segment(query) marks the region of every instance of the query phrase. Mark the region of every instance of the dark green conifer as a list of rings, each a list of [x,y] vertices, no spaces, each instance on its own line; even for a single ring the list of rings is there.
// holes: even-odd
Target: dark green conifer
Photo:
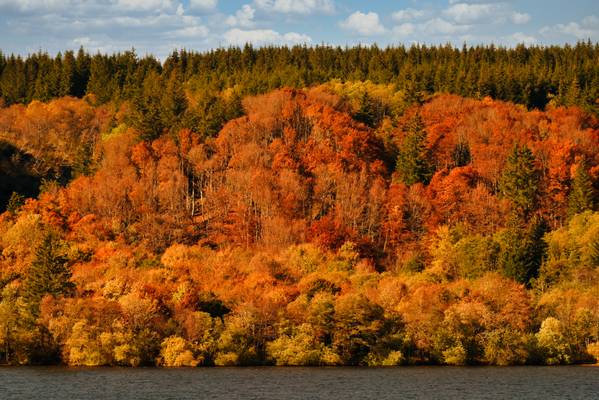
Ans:
[[[32,306],[36,307],[36,303],[45,295],[59,296],[69,294],[75,285],[70,281],[71,273],[69,266],[69,261],[65,254],[62,242],[58,236],[54,232],[49,232],[45,236],[41,244],[36,250],[34,259],[29,269],[26,279],[24,283],[25,297]]]
[[[526,145],[520,146],[516,144],[509,155],[500,181],[500,189],[502,196],[510,200],[512,204],[512,208],[516,215],[524,219],[528,217],[538,206],[539,182],[540,176],[535,164],[535,158],[531,150]]]
[[[592,180],[587,170],[586,162],[582,159],[577,166],[568,199],[568,215],[571,217],[576,214],[587,210],[591,210],[594,208],[595,198],[595,192]]]
[[[432,176],[434,169],[430,160],[430,155],[426,143],[426,132],[420,115],[416,114],[408,123],[405,128],[406,134],[399,150],[396,169],[401,181],[408,185],[412,185],[419,182],[427,185]]]
[[[527,226],[522,226],[521,221],[513,220],[503,235],[501,242],[501,250],[499,261],[503,269],[505,275],[521,283],[530,284],[531,280],[537,277],[546,251],[546,244],[543,238],[548,229],[546,222],[542,218],[534,217]]]
[[[455,167],[462,167],[470,164],[471,160],[471,154],[469,144],[465,140],[461,139],[456,144],[452,153],[452,159]]]

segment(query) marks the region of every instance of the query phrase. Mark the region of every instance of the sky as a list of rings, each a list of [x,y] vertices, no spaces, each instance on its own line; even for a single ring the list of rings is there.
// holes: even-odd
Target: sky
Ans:
[[[327,44],[344,46],[376,44],[380,46],[417,43],[462,45],[491,44],[513,46],[520,43],[543,45],[570,43],[590,39],[595,42],[599,41],[599,0],[531,0],[527,1],[459,0],[372,0],[366,1],[342,0],[43,0],[0,0],[0,48],[4,53],[27,54],[42,50],[52,54],[82,46],[89,51],[106,53],[134,49],[139,55],[151,54],[163,59],[173,50],[182,48],[201,51],[219,47],[241,46],[249,42],[256,46],[271,44]]]

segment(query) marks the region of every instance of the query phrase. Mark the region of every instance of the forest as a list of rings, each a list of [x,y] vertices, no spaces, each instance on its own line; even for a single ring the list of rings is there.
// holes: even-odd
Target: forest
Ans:
[[[307,46],[219,49],[203,53],[178,50],[162,62],[151,56],[139,57],[133,51],[109,55],[67,51],[53,57],[41,52],[24,57],[0,55],[0,363],[129,366],[343,365],[384,366],[424,364],[493,365],[596,363],[599,359],[599,44],[583,41],[574,46],[526,47],[352,47]]]

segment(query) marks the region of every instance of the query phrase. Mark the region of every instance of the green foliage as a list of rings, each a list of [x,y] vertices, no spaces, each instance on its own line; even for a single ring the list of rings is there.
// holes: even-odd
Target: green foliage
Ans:
[[[533,218],[525,228],[514,223],[500,234],[498,239],[500,246],[499,263],[502,267],[505,275],[521,283],[530,284],[531,280],[537,277],[546,251],[546,244],[543,238],[548,229],[545,221],[539,218]]]
[[[566,226],[548,233],[544,239],[547,244],[547,258],[541,269],[540,283],[550,286],[561,281],[568,282],[574,278],[573,273],[578,269],[589,268],[593,269],[599,267],[599,213],[587,211],[576,215],[571,219]]]
[[[577,166],[568,199],[568,214],[570,217],[587,210],[593,210],[596,200],[596,194],[594,189],[592,180],[587,169],[586,163],[583,159]]]
[[[426,141],[427,135],[420,115],[416,113],[409,121],[404,128],[406,134],[400,147],[397,161],[396,170],[401,181],[407,185],[412,185],[416,183],[421,183],[428,184],[433,174],[434,170],[433,166],[430,160],[430,156]]]
[[[9,104],[66,95],[81,96],[92,93],[102,102],[131,96],[131,88],[141,86],[146,73],[151,70],[162,72],[166,80],[175,70],[180,80],[185,81],[192,77],[221,88],[241,85],[251,94],[264,92],[280,87],[303,87],[334,80],[369,80],[377,84],[394,82],[401,88],[407,105],[421,103],[424,93],[449,92],[468,97],[494,96],[500,99],[523,104],[531,108],[543,108],[554,93],[553,102],[562,105],[582,105],[592,108],[596,99],[596,87],[597,65],[591,61],[596,59],[597,48],[590,42],[581,42],[574,46],[520,47],[508,49],[491,46],[464,47],[459,49],[448,46],[399,46],[382,49],[377,46],[345,48],[324,45],[311,48],[296,47],[232,48],[199,53],[182,50],[173,52],[162,65],[153,57],[140,58],[132,51],[109,55],[90,55],[80,49],[76,56],[69,51],[51,58],[47,53],[37,52],[26,57],[0,55],[0,95]]]
[[[9,284],[0,292],[0,360],[8,364],[26,364],[53,363],[58,361],[58,352],[54,342],[49,339],[44,327],[36,324],[36,315],[32,312],[31,308],[22,297],[18,296],[18,291],[15,285]]]
[[[479,235],[470,235],[460,226],[449,227],[441,227],[437,230],[436,239],[432,244],[430,251],[432,258],[429,263],[430,267],[427,271],[432,274],[443,279],[460,277],[464,278],[473,279],[483,276],[485,273],[493,271],[497,269],[497,261],[499,250],[499,246],[492,238]]]
[[[538,207],[539,183],[539,172],[535,165],[535,158],[531,150],[525,145],[521,146],[516,144],[509,155],[500,181],[500,190],[502,195],[506,198],[511,201],[513,209],[517,216],[523,219],[527,218]]]
[[[376,99],[370,96],[366,90],[360,99],[359,108],[354,115],[354,119],[367,125],[374,128],[378,127],[381,122],[385,116],[386,112],[385,107],[383,103],[380,99]]]
[[[163,85],[159,74],[153,71],[148,74],[133,100],[134,110],[131,115],[131,125],[140,132],[140,137],[144,140],[153,140],[160,136],[167,127],[163,118],[163,113],[169,111],[169,109],[163,110],[162,98],[163,96]]]
[[[35,258],[30,267],[24,284],[25,296],[34,308],[41,298],[45,295],[59,296],[70,294],[75,285],[70,281],[71,275],[68,258],[65,255],[64,245],[58,236],[52,232],[47,233],[42,242],[35,252]]]

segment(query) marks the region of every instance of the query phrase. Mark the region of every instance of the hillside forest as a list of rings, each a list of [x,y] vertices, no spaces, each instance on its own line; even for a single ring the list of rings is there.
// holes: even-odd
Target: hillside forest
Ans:
[[[163,61],[129,52],[108,55],[69,51],[53,56],[40,52],[25,57],[0,55],[0,363],[133,366],[332,365],[392,366],[417,364],[492,365],[595,363],[599,358],[599,44],[584,42],[571,46],[501,48],[497,47],[298,47],[230,48],[201,53],[179,50]]]

